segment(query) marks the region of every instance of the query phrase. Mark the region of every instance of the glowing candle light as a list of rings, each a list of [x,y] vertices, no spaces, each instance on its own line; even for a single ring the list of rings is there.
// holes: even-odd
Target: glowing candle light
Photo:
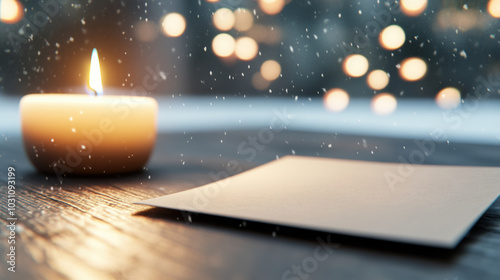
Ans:
[[[29,158],[35,167],[42,172],[53,173],[59,176],[74,174],[79,175],[110,174],[135,171],[141,170],[147,161],[153,148],[156,137],[156,123],[158,106],[156,101],[151,97],[117,96],[101,96],[103,91],[97,53],[95,48],[92,55],[89,79],[89,86],[97,94],[93,96],[82,94],[32,94],[22,97],[20,104],[21,121],[24,145]]]

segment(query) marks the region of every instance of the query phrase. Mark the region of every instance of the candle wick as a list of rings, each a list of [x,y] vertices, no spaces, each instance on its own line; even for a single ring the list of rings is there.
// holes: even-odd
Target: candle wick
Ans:
[[[95,96],[98,96],[97,91],[95,89],[91,88],[91,89],[94,93]]]

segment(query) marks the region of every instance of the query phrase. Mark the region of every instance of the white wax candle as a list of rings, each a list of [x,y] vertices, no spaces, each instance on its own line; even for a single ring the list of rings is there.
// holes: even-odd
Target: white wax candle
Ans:
[[[81,94],[31,94],[21,98],[20,109],[23,138],[26,151],[32,163],[38,170],[58,175],[71,174],[79,175],[86,174],[109,174],[136,171],[141,169],[147,161],[155,143],[158,105],[155,99],[148,97],[122,96],[92,96]]]

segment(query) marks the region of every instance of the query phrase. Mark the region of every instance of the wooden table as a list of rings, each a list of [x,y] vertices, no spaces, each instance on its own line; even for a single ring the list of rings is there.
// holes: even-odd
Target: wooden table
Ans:
[[[500,199],[495,202],[456,249],[450,251],[349,237],[246,221],[234,220],[153,208],[132,204],[138,201],[188,189],[214,181],[208,173],[224,170],[229,160],[237,160],[244,171],[284,155],[291,154],[392,162],[398,162],[398,156],[408,157],[410,152],[418,148],[413,139],[398,139],[285,131],[275,134],[272,142],[266,145],[251,162],[237,152],[237,145],[258,134],[258,130],[194,133],[183,133],[160,135],[153,156],[146,169],[142,173],[98,178],[65,178],[61,185],[55,177],[37,173],[25,157],[20,135],[3,135],[0,141],[0,206],[1,212],[0,251],[5,261],[8,252],[7,207],[7,168],[12,165],[16,170],[16,273],[7,271],[8,264],[3,260],[0,271],[0,279],[262,279],[500,279]],[[436,152],[426,159],[425,164],[446,164],[500,166],[500,149],[496,146],[449,143],[437,144]],[[336,244],[329,246],[328,254],[319,261],[314,255],[319,244],[318,239]]]

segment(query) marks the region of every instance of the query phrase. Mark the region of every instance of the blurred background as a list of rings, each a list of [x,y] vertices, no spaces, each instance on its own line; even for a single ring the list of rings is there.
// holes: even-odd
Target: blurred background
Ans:
[[[394,1],[372,0],[349,1],[339,0],[300,1],[294,0],[208,0],[186,1],[161,0],[135,1],[102,0],[96,1],[44,0],[34,1],[0,0],[0,94],[20,96],[31,92],[78,92],[87,83],[92,49],[97,48],[100,57],[104,88],[132,95],[166,95],[256,96],[292,98],[322,98],[327,108],[333,111],[341,111],[347,106],[350,98],[380,99],[388,106],[382,113],[390,113],[397,100],[408,98],[434,99],[444,109],[456,108],[468,95],[496,98],[500,87],[500,0],[481,1],[421,0]]]

